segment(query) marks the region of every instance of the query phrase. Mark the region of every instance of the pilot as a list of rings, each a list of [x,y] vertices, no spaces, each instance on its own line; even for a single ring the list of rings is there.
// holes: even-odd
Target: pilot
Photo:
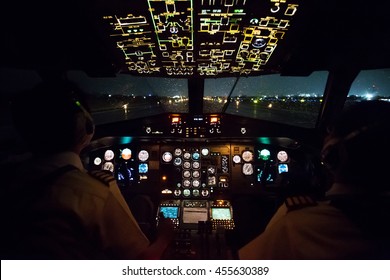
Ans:
[[[323,163],[328,173],[332,175],[333,181],[323,200],[317,201],[307,196],[288,197],[272,218],[264,231],[258,236],[240,249],[238,253],[240,259],[390,259],[390,231],[387,226],[390,216],[390,186],[387,169],[390,152],[388,146],[390,142],[390,137],[388,132],[390,128],[390,103],[379,101],[366,101],[346,109],[335,121],[324,141],[321,153]]]
[[[151,243],[141,230],[131,212],[114,179],[108,171],[85,172],[79,153],[90,143],[94,132],[94,123],[87,107],[72,85],[62,82],[45,82],[17,97],[13,103],[13,115],[15,126],[27,148],[32,154],[31,158],[18,167],[12,180],[13,184],[8,195],[7,225],[2,234],[8,237],[2,240],[6,243],[3,259],[159,259],[173,237],[173,226],[164,222],[160,222],[160,227],[155,241]]]

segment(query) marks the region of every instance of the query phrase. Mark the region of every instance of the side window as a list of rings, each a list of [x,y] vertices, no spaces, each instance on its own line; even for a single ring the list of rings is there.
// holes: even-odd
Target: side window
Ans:
[[[356,78],[353,83],[349,92],[345,106],[346,107],[358,102],[365,100],[384,100],[390,102],[390,69],[376,69],[372,70],[362,70]]]

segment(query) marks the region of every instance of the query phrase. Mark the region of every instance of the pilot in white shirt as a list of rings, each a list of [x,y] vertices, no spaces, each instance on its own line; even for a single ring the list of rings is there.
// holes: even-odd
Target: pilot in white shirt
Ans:
[[[80,158],[81,151],[89,144],[93,136],[95,127],[91,116],[81,102],[73,85],[63,81],[54,81],[40,84],[32,89],[22,93],[13,101],[13,114],[15,127],[34,157],[24,163],[15,170],[15,178],[9,181],[14,185],[8,198],[9,208],[14,210],[7,216],[10,258],[79,259],[149,259],[159,258],[173,237],[173,225],[160,222],[156,240],[151,243],[143,233],[132,214],[113,177],[109,171],[86,172]]]
[[[328,172],[333,178],[333,184],[326,194],[325,200],[317,202],[306,196],[289,197],[276,213],[262,233],[239,250],[238,254],[241,259],[388,259],[390,255],[390,231],[387,225],[390,218],[390,189],[387,171],[380,170],[381,165],[390,157],[388,146],[390,139],[388,134],[383,132],[390,130],[390,103],[381,101],[366,101],[346,108],[334,122],[324,142],[321,153],[321,159]]]
[[[48,185],[46,190],[38,197],[30,211],[40,213],[56,212],[61,213],[72,213],[69,220],[63,215],[54,215],[48,220],[46,216],[41,220],[38,213],[35,220],[40,223],[39,228],[44,228],[46,241],[62,243],[64,239],[72,246],[69,238],[67,231],[61,232],[60,228],[68,228],[73,222],[73,218],[76,218],[84,235],[84,242],[89,243],[88,247],[89,252],[80,252],[80,258],[134,259],[140,256],[142,252],[146,250],[151,243],[141,230],[138,225],[120,191],[113,176],[106,171],[86,172],[78,155],[72,152],[65,152],[29,162],[23,166],[27,170],[18,170],[24,175],[19,185],[26,187],[36,188],[35,184],[30,182],[37,182],[63,167],[70,165],[74,168],[67,169]],[[78,257],[78,255],[67,255],[66,250],[77,252],[77,248],[65,248],[59,244],[55,246],[64,252],[58,251],[58,258],[68,258]],[[37,237],[35,241],[42,251],[47,243],[38,244],[41,237]],[[29,235],[29,229],[25,228],[25,236]],[[50,236],[50,232],[55,232],[55,236]],[[57,252],[52,252],[54,259]],[[74,246],[80,246],[76,242]]]

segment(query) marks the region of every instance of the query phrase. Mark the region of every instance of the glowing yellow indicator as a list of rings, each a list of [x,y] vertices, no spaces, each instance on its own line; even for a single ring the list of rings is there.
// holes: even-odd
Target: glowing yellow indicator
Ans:
[[[247,75],[251,73],[263,71],[263,67],[267,65],[275,50],[281,42],[292,23],[292,19],[297,12],[299,4],[288,4],[291,0],[268,0],[271,8],[259,10],[259,14],[251,11],[245,0],[227,0],[213,1],[202,0],[200,4],[195,4],[195,0],[147,0],[149,16],[124,12],[124,16],[108,15],[102,17],[111,28],[110,37],[114,40],[116,47],[121,52],[128,71],[144,74],[164,73],[171,76],[190,76],[194,74],[214,76],[224,73],[231,73]]]
[[[210,121],[211,123],[215,123],[218,122],[218,117],[211,117]]]
[[[172,123],[178,123],[180,119],[179,117],[173,117],[172,119]]]

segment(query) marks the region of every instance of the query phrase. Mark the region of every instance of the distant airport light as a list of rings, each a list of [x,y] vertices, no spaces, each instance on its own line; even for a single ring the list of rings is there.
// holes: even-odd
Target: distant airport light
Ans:
[[[370,100],[375,96],[372,94],[368,93],[364,95],[366,96],[364,97],[368,100]]]

